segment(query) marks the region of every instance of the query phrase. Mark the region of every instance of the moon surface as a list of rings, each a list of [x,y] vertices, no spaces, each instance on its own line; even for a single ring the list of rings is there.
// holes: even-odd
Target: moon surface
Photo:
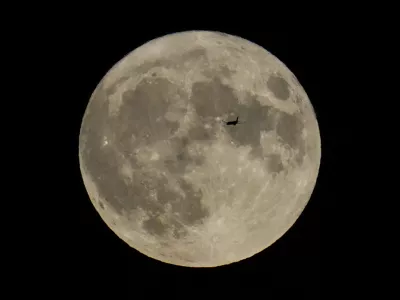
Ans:
[[[239,37],[217,32],[190,31],[172,34],[152,40],[123,57],[101,80],[92,95],[83,117],[79,139],[79,155],[81,172],[86,189],[94,206],[106,224],[126,243],[149,257],[171,264],[192,267],[214,267],[246,259],[270,246],[292,226],[307,204],[315,185],[320,165],[321,151],[319,128],[314,110],[306,93],[292,72],[272,54],[258,45]],[[222,121],[234,120],[237,115],[242,123],[235,126],[226,126]]]

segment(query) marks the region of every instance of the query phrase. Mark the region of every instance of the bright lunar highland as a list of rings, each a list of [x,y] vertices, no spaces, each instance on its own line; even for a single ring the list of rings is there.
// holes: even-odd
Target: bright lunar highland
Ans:
[[[149,257],[171,264],[192,267],[214,267],[246,259],[268,247],[278,239],[294,224],[309,200],[316,183],[320,164],[321,149],[319,128],[314,110],[306,93],[292,72],[276,57],[258,45],[239,37],[218,32],[192,31],[172,34],[152,40],[123,57],[102,79],[92,94],[82,121],[79,139],[79,161],[84,184],[94,206],[106,224],[126,243]],[[240,124],[229,126],[223,121],[235,120],[238,115]]]

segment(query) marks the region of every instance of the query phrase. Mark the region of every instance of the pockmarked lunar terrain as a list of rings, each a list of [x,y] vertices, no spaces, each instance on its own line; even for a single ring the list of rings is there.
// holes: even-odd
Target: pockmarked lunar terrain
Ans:
[[[93,204],[107,225],[126,243],[149,257],[171,264],[193,267],[214,267],[246,259],[268,247],[278,239],[294,224],[309,200],[315,185],[320,165],[321,152],[319,128],[314,110],[306,93],[292,72],[272,54],[258,45],[239,37],[217,32],[192,31],[173,34],[155,39],[129,53],[106,74],[93,92],[83,118],[79,140],[80,167],[85,186]],[[235,126],[227,126],[223,121],[235,120],[237,116],[242,123]]]

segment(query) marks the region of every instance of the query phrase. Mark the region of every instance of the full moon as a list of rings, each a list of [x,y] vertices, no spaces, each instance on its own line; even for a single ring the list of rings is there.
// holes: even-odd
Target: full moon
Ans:
[[[83,117],[79,139],[79,157],[81,174],[88,194],[97,212],[114,233],[129,245],[148,257],[171,264],[190,267],[212,267],[229,264],[251,257],[273,244],[295,223],[309,200],[316,183],[320,164],[321,148],[320,134],[315,112],[305,91],[293,73],[276,57],[260,46],[237,36],[217,32],[199,31],[187,31],[156,38],[136,49],[120,60],[102,79],[92,94]],[[239,116],[238,125],[227,125],[226,121],[234,121]]]

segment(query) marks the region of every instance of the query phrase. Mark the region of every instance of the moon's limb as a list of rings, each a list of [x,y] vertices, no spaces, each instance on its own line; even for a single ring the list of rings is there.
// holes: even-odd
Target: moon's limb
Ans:
[[[292,226],[309,200],[317,178],[321,154],[318,124],[309,99],[294,75],[275,57],[257,45],[234,36],[211,32],[185,32],[156,39],[137,49],[124,58],[103,78],[90,99],[81,127],[79,156],[84,183],[93,203],[105,222],[127,243],[148,256],[166,262],[185,266],[208,267],[226,264],[252,256],[272,244]],[[227,127],[220,121],[238,116],[246,123],[233,127]]]

